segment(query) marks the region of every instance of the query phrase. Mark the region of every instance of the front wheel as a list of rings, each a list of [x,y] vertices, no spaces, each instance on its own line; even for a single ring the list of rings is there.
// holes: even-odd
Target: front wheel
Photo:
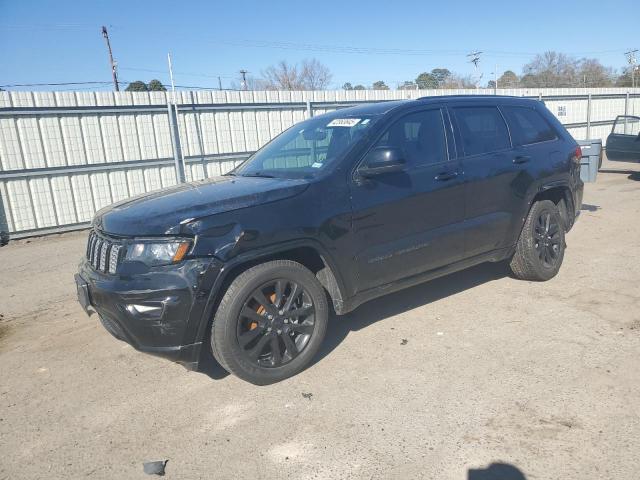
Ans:
[[[317,352],[324,337],[328,321],[328,308],[326,296],[323,288],[311,271],[298,263],[286,260],[275,260],[252,267],[237,277],[227,289],[214,318],[211,338],[213,355],[226,370],[251,383],[261,385],[273,383],[295,375],[306,367]]]
[[[516,247],[516,251],[510,263],[511,270],[516,277],[524,280],[543,281],[549,280],[557,274],[562,264],[565,248],[565,233],[564,224],[557,207],[554,203],[548,200],[536,202],[531,208],[522,230]]]

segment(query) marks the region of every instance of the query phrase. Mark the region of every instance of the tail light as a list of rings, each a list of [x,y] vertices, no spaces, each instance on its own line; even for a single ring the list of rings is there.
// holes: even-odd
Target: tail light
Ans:
[[[582,155],[582,151],[580,146],[577,146],[571,159],[574,163],[579,165],[581,161]]]

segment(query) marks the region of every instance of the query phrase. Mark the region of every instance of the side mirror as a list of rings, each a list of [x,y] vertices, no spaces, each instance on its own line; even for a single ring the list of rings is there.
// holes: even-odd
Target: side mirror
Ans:
[[[368,153],[365,158],[362,166],[358,169],[358,173],[364,177],[370,177],[386,173],[399,172],[404,170],[405,166],[405,161],[400,150],[393,147],[386,147],[383,146],[375,148]]]

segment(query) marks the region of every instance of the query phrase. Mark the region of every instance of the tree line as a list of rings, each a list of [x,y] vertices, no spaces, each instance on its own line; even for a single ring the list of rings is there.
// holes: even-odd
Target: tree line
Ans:
[[[614,68],[603,66],[599,60],[592,58],[579,58],[553,51],[548,51],[537,55],[528,63],[524,65],[520,76],[511,70],[504,71],[497,79],[497,88],[552,88],[575,87],[632,87],[631,68],[626,69],[619,73]],[[330,86],[332,75],[330,68],[315,59],[306,59],[299,63],[293,64],[283,60],[266,68],[259,77],[249,76],[233,82],[231,88],[239,90],[325,90]],[[496,88],[496,78],[487,81],[470,75],[464,76],[451,71],[447,68],[441,67],[420,73],[413,79],[399,83],[396,88],[400,90],[431,89],[447,88],[451,89],[484,87]],[[142,81],[131,82],[126,91],[140,91],[167,90],[159,80],[152,80],[147,84]],[[378,80],[369,85],[345,83],[341,87],[345,90],[388,90],[392,88],[383,80]],[[640,71],[635,76],[640,78]]]

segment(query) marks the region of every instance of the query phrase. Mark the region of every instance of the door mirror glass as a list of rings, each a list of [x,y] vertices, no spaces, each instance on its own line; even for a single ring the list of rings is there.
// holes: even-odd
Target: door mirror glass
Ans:
[[[358,171],[363,176],[368,177],[387,173],[403,171],[405,167],[405,161],[400,150],[394,147],[380,146],[371,150],[366,156],[362,166]]]

